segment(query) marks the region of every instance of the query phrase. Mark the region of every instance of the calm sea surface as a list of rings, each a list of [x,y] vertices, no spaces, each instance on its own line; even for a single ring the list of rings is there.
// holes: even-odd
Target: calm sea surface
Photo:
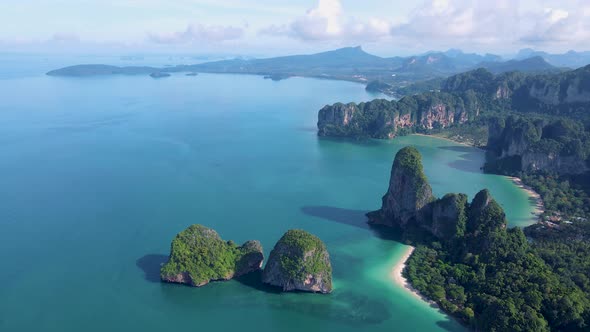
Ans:
[[[0,56],[0,330],[5,331],[357,331],[460,331],[461,327],[445,315],[413,297],[390,281],[390,270],[405,248],[388,234],[378,233],[366,227],[364,213],[378,208],[386,190],[393,157],[401,147],[415,145],[423,155],[426,173],[437,196],[450,192],[465,192],[471,196],[487,187],[506,210],[512,226],[529,224],[532,207],[525,193],[503,177],[482,174],[483,152],[435,138],[412,136],[389,141],[357,142],[317,138],[315,124],[318,109],[327,103],[371,100],[377,96],[366,93],[362,85],[344,82],[296,78],[275,82],[252,76],[202,74],[194,78],[177,74],[159,81],[148,77],[59,78],[43,76],[45,71],[64,65],[91,61],[13,56]],[[159,283],[158,266],[165,260],[172,237],[194,222],[215,228],[224,239],[240,242],[256,238],[263,243],[266,255],[286,229],[303,228],[323,238],[331,254],[336,288],[332,295],[279,294],[260,286],[256,274],[239,281],[215,283],[199,289]]]

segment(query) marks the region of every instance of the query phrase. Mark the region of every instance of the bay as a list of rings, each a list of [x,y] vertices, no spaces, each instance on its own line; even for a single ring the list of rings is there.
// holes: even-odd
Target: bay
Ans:
[[[82,79],[47,77],[40,73],[23,75],[14,70],[0,81],[0,262],[0,329],[7,331],[160,331],[164,330],[317,331],[461,331],[462,326],[394,284],[389,273],[406,246],[394,241],[395,235],[376,232],[366,225],[364,213],[378,208],[386,190],[393,157],[401,147],[415,145],[423,155],[426,173],[438,197],[448,192],[465,192],[470,196],[487,187],[505,209],[512,227],[530,224],[532,207],[527,195],[504,177],[482,174],[483,151],[430,137],[410,136],[388,141],[354,141],[317,138],[316,131],[317,112],[323,105],[339,101],[365,101],[381,96],[368,94],[360,84],[299,78],[276,82],[253,76],[201,74],[193,78],[178,74],[158,80],[142,76],[118,76]],[[241,280],[211,284],[199,289],[159,283],[159,264],[165,260],[172,237],[194,222],[215,228],[224,239],[240,242],[256,238],[263,243],[266,256],[283,233],[290,228],[306,229],[324,240],[332,256],[336,289],[332,295],[280,294],[260,285],[255,274]]]

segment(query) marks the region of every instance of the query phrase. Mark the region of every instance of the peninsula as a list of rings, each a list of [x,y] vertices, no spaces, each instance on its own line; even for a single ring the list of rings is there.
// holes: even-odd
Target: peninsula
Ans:
[[[411,243],[417,247],[408,260],[403,274],[419,293],[437,303],[443,310],[457,318],[465,324],[478,330],[531,330],[540,331],[577,329],[584,326],[588,308],[586,296],[581,289],[564,284],[562,280],[542,258],[535,248],[529,244],[522,230],[518,228],[508,229],[504,211],[487,190],[481,190],[469,204],[465,194],[448,194],[439,199],[435,198],[423,170],[420,153],[414,147],[405,147],[398,152],[393,163],[388,191],[383,197],[381,209],[367,214],[371,223],[400,229],[406,242]]]

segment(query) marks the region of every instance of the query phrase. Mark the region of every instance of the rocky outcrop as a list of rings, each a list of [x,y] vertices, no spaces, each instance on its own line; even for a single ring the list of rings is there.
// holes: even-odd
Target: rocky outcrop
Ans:
[[[178,234],[172,242],[169,260],[161,269],[161,279],[166,282],[185,284],[198,287],[205,285],[212,281],[228,280],[260,269],[264,258],[261,244],[257,241],[249,241],[239,247],[231,241],[223,241],[216,231],[200,225],[193,225]]]
[[[590,103],[590,87],[587,82],[590,78],[590,66],[566,73],[565,73],[550,80],[540,77],[533,80],[528,86],[529,96],[546,104],[556,106],[561,104]]]
[[[442,83],[440,92],[428,92],[417,95],[406,96],[398,101],[390,101],[379,99],[370,102],[357,104],[345,104],[339,103],[322,108],[318,115],[318,131],[320,136],[390,138],[413,131],[428,132],[435,129],[446,128],[464,123],[479,116],[482,110],[501,110],[521,112],[540,112],[557,115],[572,111],[581,112],[590,105],[590,66],[573,71],[543,75],[529,75],[517,72],[504,73],[496,76],[484,69],[475,70],[450,77]],[[508,155],[514,154],[522,148],[521,142],[512,141],[518,145],[509,147]]]
[[[480,113],[477,103],[468,103],[458,96],[441,93],[432,93],[426,97],[422,96],[414,96],[406,97],[399,101],[375,100],[370,102],[357,104],[352,103],[348,104],[339,103],[323,107],[318,114],[318,135],[323,136],[394,138],[402,129],[412,130],[427,131],[437,128],[445,128],[468,121],[472,112],[475,116]]]
[[[332,290],[332,269],[329,254],[324,243],[320,239],[313,235],[301,230],[288,230],[277,243],[271,252],[267,263],[264,269],[262,279],[264,283],[274,286],[282,288],[283,291],[301,291],[323,293],[330,293]]]
[[[335,128],[344,127],[348,126],[354,115],[358,110],[357,105],[353,103],[347,104],[338,103],[331,106],[326,106],[319,111],[318,120],[319,136],[327,136]]]
[[[427,227],[434,236],[441,239],[450,239],[454,237],[461,236],[465,233],[466,222],[467,218],[468,206],[467,196],[464,194],[456,194],[452,193],[446,195],[442,198],[437,200],[432,203],[432,222],[429,228]],[[423,225],[428,225],[428,221],[423,221]]]
[[[465,194],[446,194],[442,199],[435,199],[422,169],[421,156],[415,148],[407,147],[397,152],[391,174],[389,189],[382,201],[382,208],[367,215],[370,223],[407,230],[426,232],[442,241],[448,242],[465,236],[469,233],[472,239],[485,230],[487,235],[491,230],[504,227],[506,222],[503,213],[488,191],[483,190],[477,194],[470,205]],[[488,220],[490,215],[499,216],[498,220]]]
[[[492,172],[507,173],[515,173],[521,171],[547,171],[562,174],[579,174],[588,170],[584,149],[580,148],[581,142],[577,136],[582,135],[584,131],[582,125],[562,120],[557,121],[537,120],[514,117],[509,117],[505,120],[501,119],[490,120],[489,125],[488,149],[491,154],[485,169]]]
[[[262,245],[259,241],[249,240],[239,247],[238,248],[239,253],[237,257],[235,268],[235,273],[233,277],[238,277],[261,269],[264,258]]]
[[[462,110],[452,111],[448,109],[447,105],[442,103],[438,103],[431,106],[427,111],[423,113],[420,121],[421,127],[427,129],[434,129],[436,125],[436,127],[446,128],[454,124],[456,120],[459,122],[465,122],[466,116],[466,112]]]
[[[506,216],[502,208],[493,198],[490,192],[486,188],[476,194],[469,207],[465,233],[467,247],[471,248],[470,251],[475,254],[485,253],[491,248],[492,244],[496,240],[494,235],[507,228],[507,223]]]
[[[562,156],[556,153],[534,152],[526,152],[520,157],[522,170],[527,171],[548,171],[563,174],[580,174],[588,170],[587,162],[584,160],[575,156]]]
[[[502,84],[504,85],[499,85],[496,90],[496,92],[494,96],[495,99],[500,100],[505,99],[509,99],[512,95],[513,93],[506,84]]]
[[[426,206],[434,200],[432,189],[428,183],[423,170],[421,155],[414,147],[405,147],[397,153],[392,167],[389,186],[387,193],[382,197],[382,209],[368,214],[369,221],[374,224],[380,224],[390,226],[397,226],[404,228],[412,221],[420,222],[424,217],[427,212]]]

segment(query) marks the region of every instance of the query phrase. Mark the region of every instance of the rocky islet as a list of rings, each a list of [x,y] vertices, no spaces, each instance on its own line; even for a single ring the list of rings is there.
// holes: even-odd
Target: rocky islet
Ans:
[[[253,272],[261,270],[264,258],[262,246],[259,241],[248,241],[239,247],[232,241],[223,241],[216,231],[201,225],[193,225],[178,234],[172,242],[169,260],[162,267],[160,273],[161,280],[165,282],[184,284],[197,287],[203,286],[212,281],[220,281],[229,280]],[[272,250],[267,264],[262,275],[262,281],[272,286],[279,287],[284,291],[303,291],[321,293],[330,293],[332,289],[332,270],[329,254],[324,243],[317,237],[303,230],[290,230],[285,233]]]

